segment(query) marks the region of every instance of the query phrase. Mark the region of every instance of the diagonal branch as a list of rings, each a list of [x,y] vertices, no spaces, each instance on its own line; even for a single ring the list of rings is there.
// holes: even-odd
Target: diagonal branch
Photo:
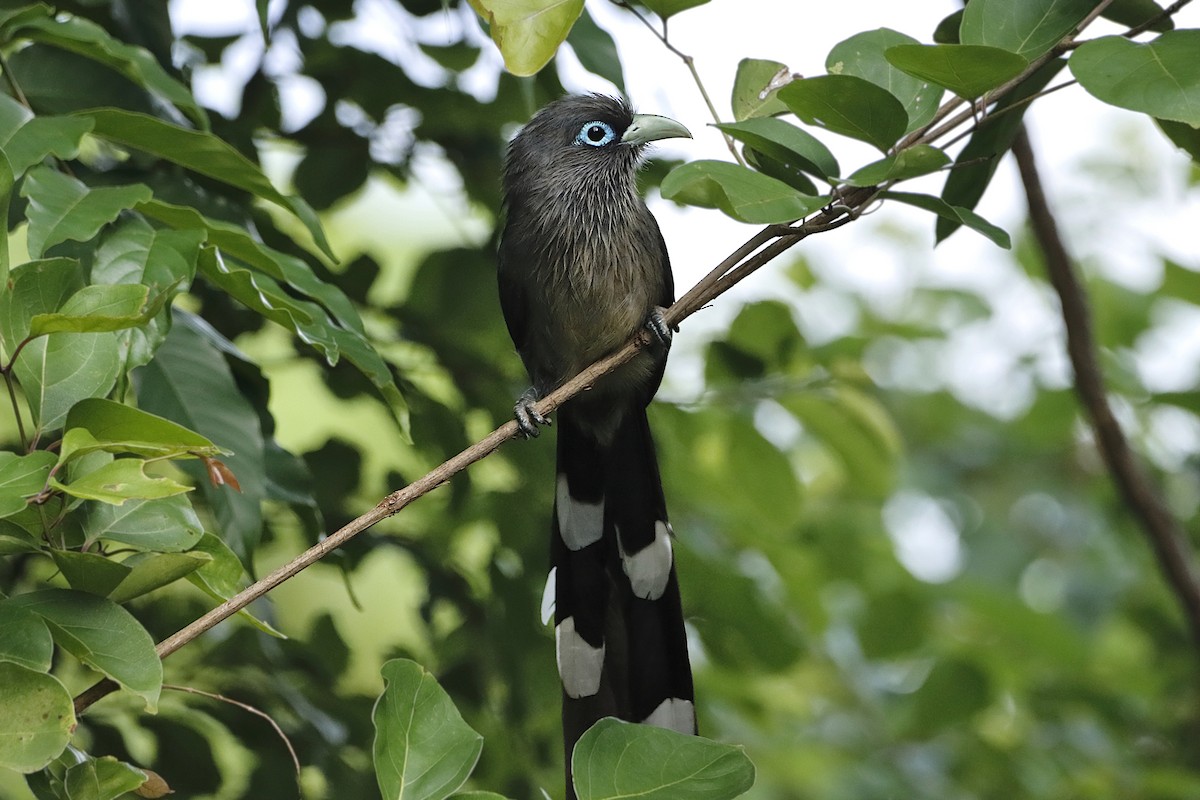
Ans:
[[[1180,603],[1196,645],[1200,648],[1200,585],[1192,568],[1193,557],[1185,532],[1170,512],[1161,494],[1137,460],[1108,403],[1085,290],[1080,282],[1043,191],[1033,152],[1026,131],[1022,128],[1014,142],[1013,149],[1028,200],[1031,228],[1042,252],[1049,278],[1059,298],[1066,330],[1068,354],[1075,374],[1075,388],[1090,422],[1099,450],[1125,503],[1149,540],[1164,577]]]

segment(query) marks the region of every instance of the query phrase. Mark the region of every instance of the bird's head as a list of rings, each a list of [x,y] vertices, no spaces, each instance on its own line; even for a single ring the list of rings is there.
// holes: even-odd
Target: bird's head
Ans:
[[[537,112],[510,144],[506,170],[506,185],[510,191],[519,186],[539,185],[546,188],[572,186],[603,180],[632,183],[643,153],[649,143],[662,139],[692,136],[683,125],[667,117],[634,113],[630,105],[622,99],[593,94],[568,96],[550,103]]]

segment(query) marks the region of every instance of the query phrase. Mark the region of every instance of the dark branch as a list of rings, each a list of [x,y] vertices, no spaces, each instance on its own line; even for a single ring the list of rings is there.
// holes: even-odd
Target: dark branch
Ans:
[[[1028,136],[1022,127],[1012,147],[1028,200],[1031,228],[1042,253],[1050,281],[1059,298],[1066,331],[1068,353],[1075,375],[1075,388],[1089,420],[1101,455],[1125,503],[1149,540],[1163,575],[1180,602],[1196,645],[1200,648],[1200,586],[1192,569],[1192,556],[1184,530],[1169,511],[1163,498],[1136,458],[1108,403],[1093,330],[1086,292],[1079,280],[1043,191]]]

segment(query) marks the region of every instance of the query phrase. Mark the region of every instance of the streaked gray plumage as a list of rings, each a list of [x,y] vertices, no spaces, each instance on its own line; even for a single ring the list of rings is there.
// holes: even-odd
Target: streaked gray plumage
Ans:
[[[567,796],[572,797],[569,762],[574,742],[594,722],[605,715],[695,733],[692,683],[665,503],[645,410],[661,380],[670,339],[660,311],[673,301],[673,285],[666,247],[656,222],[637,191],[636,172],[648,141],[687,134],[682,126],[667,118],[635,114],[624,100],[591,95],[564,98],[541,109],[510,144],[504,182],[506,217],[499,253],[499,288],[506,324],[534,385],[516,404],[516,417],[526,435],[536,436],[540,418],[531,410],[533,401],[630,339],[644,325],[657,334],[660,345],[643,349],[633,360],[563,406],[558,413],[557,488],[551,540],[558,667],[563,686],[564,743],[568,777]]]

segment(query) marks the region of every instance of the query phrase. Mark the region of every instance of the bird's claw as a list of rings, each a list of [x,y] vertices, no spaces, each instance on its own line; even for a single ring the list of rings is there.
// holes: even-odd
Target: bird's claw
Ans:
[[[539,398],[536,392],[531,388],[519,397],[514,406],[514,415],[521,436],[526,439],[539,437],[540,433],[539,425],[551,426],[552,421],[537,411],[535,405]]]
[[[670,348],[673,337],[673,329],[666,321],[664,315],[664,309],[660,307],[655,307],[649,314],[645,323],[645,327],[649,330],[658,342],[665,348]]]

